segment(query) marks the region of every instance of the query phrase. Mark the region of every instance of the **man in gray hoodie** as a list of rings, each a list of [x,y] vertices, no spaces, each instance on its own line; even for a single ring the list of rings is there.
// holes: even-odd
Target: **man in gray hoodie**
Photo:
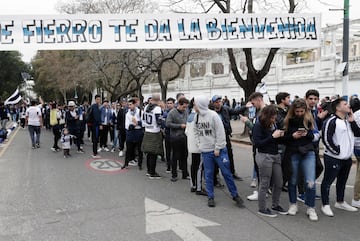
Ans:
[[[215,207],[214,194],[214,188],[213,181],[215,163],[218,165],[233,199],[239,207],[243,207],[243,201],[238,194],[237,189],[230,171],[230,165],[229,158],[227,153],[225,132],[222,121],[216,112],[208,109],[209,99],[204,96],[195,97],[195,104],[198,114],[195,120],[195,134],[196,142],[201,152],[203,159],[206,184],[206,190],[208,194],[208,207]]]

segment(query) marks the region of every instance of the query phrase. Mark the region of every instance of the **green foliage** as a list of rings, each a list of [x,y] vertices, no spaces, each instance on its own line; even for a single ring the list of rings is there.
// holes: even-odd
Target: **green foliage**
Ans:
[[[28,72],[29,68],[21,59],[21,54],[17,51],[0,51],[0,100],[5,101],[16,89],[23,81],[21,74],[21,72]]]

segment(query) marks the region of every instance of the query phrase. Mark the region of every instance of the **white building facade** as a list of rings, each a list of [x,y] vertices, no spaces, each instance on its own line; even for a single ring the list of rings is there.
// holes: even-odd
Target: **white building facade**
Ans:
[[[317,89],[320,93],[320,97],[331,96],[338,94],[342,95],[342,84],[343,80],[342,73],[344,65],[342,63],[342,24],[331,26],[322,29],[321,46],[315,49],[280,49],[275,57],[268,74],[262,81],[266,83],[267,90],[271,99],[274,99],[276,94],[282,91],[289,92],[292,98],[296,95],[303,97],[305,93],[308,89]],[[174,97],[176,93],[181,92],[190,97],[204,94],[210,97],[215,94],[226,96],[230,99],[235,98],[238,102],[242,96],[244,98],[244,93],[234,78],[231,72],[226,50],[219,50],[211,57],[201,59],[193,60],[185,66],[185,71],[183,78],[179,78],[169,83],[167,97]],[[360,19],[350,21],[349,62],[349,74],[348,95],[356,94],[360,94]],[[257,69],[260,69],[265,61],[268,50],[262,49],[253,50],[254,54],[254,64]],[[160,93],[160,87],[158,83],[151,83],[143,86],[142,90],[145,98],[156,92]],[[245,79],[246,77],[246,67],[244,54],[239,50],[237,57],[238,68]]]

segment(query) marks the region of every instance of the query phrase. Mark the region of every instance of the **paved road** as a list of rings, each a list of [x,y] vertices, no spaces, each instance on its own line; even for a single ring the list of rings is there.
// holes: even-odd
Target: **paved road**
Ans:
[[[52,142],[51,132],[43,130],[40,149],[31,150],[27,130],[19,129],[12,134],[11,139],[0,153],[0,241],[133,241],[177,241],[182,240],[253,241],[264,240],[273,241],[302,240],[335,241],[360,240],[359,225],[360,212],[352,213],[336,210],[333,218],[326,217],[320,213],[319,200],[317,204],[319,222],[310,222],[305,214],[305,206],[299,203],[300,211],[297,216],[283,216],[275,218],[264,218],[257,215],[257,203],[245,201],[246,208],[240,209],[235,206],[226,190],[215,189],[217,207],[208,209],[206,197],[193,195],[190,191],[188,180],[180,180],[174,184],[170,180],[170,174],[165,174],[165,165],[160,162],[158,166],[159,173],[165,178],[158,180],[150,180],[145,176],[145,172],[132,168],[126,171],[120,171],[115,168],[124,160],[111,153],[101,153],[104,159],[96,162],[90,158],[90,142],[86,141],[85,154],[77,154],[72,150],[73,157],[65,160],[61,153],[53,153],[50,149]],[[234,144],[237,171],[246,181],[236,183],[242,197],[254,191],[249,186],[252,167],[250,145]],[[288,202],[287,193],[282,193],[281,204],[287,208]],[[350,202],[353,189],[349,186],[346,193],[346,200]],[[355,167],[353,167],[348,185],[353,185]],[[333,189],[331,195],[331,203],[335,200]],[[102,172],[96,171],[91,167],[100,168]],[[115,172],[108,172],[111,166]]]

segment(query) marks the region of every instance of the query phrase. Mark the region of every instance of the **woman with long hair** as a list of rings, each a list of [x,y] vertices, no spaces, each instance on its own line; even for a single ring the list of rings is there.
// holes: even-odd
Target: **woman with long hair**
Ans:
[[[272,217],[276,217],[276,214],[266,207],[266,194],[270,186],[270,180],[272,183],[272,210],[281,214],[287,214],[287,211],[282,208],[279,204],[279,201],[283,182],[282,178],[281,157],[278,151],[278,144],[285,131],[277,129],[276,123],[277,109],[273,104],[268,106],[264,107],[253,129],[253,142],[258,151],[257,151],[255,159],[259,169],[259,177],[260,185],[259,183],[258,205],[259,209],[258,214],[263,216]]]
[[[298,172],[300,167],[304,177],[304,183],[306,184],[305,199],[305,203],[308,207],[306,212],[311,221],[317,221],[318,217],[315,210],[315,166],[316,162],[313,141],[316,141],[320,136],[318,132],[314,127],[315,126],[313,117],[304,99],[296,99],[291,106],[284,121],[285,133],[285,138],[287,145],[287,147],[291,154],[291,169],[292,171],[288,187],[290,203],[288,211],[289,215],[295,215],[298,211],[296,202],[297,200],[297,190],[296,190],[298,179]]]

